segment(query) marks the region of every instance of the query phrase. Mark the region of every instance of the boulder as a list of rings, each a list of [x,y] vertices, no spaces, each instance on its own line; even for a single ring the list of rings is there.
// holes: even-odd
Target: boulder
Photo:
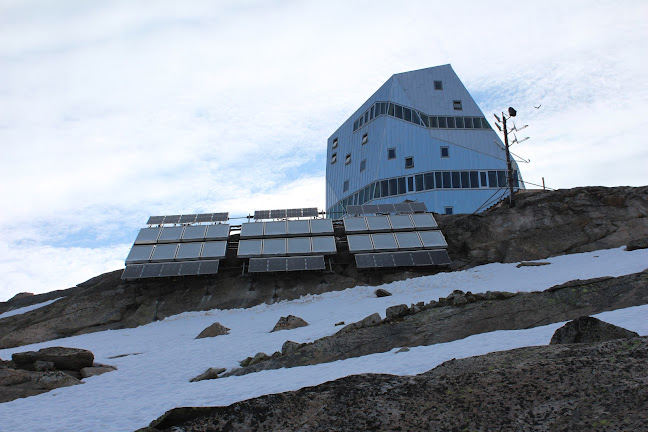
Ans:
[[[648,248],[648,236],[646,237],[633,239],[628,242],[626,246],[626,250],[631,251],[640,249],[644,249]]]
[[[46,361],[38,360],[34,362],[34,370],[37,371],[50,371],[55,369],[55,366],[53,362],[49,361]]]
[[[391,296],[392,294],[386,290],[381,288],[380,288],[375,291],[376,298],[377,297],[382,297]]]
[[[386,309],[386,319],[394,319],[399,318],[405,316],[409,314],[409,310],[408,306],[404,304],[400,304],[400,305],[391,306]]]
[[[11,356],[13,361],[20,369],[34,370],[36,361],[52,362],[55,368],[75,371],[79,371],[85,367],[90,367],[93,365],[94,357],[93,353],[88,350],[76,348],[56,347],[44,348],[36,352],[33,351],[20,353],[15,353]]]
[[[31,377],[30,373],[24,370],[7,368],[2,368],[0,371],[0,386],[11,386],[23,383],[29,381]]]
[[[54,371],[52,372],[47,372],[43,373],[37,377],[33,378],[33,381],[37,383],[41,388],[49,390],[57,388],[70,386],[79,384],[83,383],[81,381],[61,371]]]
[[[281,354],[284,355],[288,354],[299,348],[301,344],[291,341],[287,341],[282,345]]]
[[[270,359],[270,355],[269,357],[266,353],[260,352],[259,352],[249,361],[248,365],[250,366],[261,362]]]
[[[224,326],[217,322],[216,322],[204,329],[195,339],[211,337],[228,334],[230,329]]]
[[[99,375],[116,370],[116,368],[112,366],[95,364],[94,366],[90,367],[82,368],[80,371],[82,378],[86,378]]]
[[[540,261],[533,261],[531,262],[527,261],[523,261],[516,265],[517,268],[525,267],[542,266],[548,265],[552,264],[550,262]]]
[[[605,322],[593,317],[583,316],[569,322],[562,327],[556,330],[550,341],[550,345],[557,344],[588,343],[603,342],[617,339],[639,337],[637,333]]]
[[[203,373],[197,376],[190,380],[190,382],[196,382],[204,380],[209,380],[218,378],[218,374],[219,375],[227,370],[224,368],[209,368]]]
[[[306,321],[301,318],[291,315],[286,316],[288,317],[281,317],[276,324],[271,332],[283,330],[288,330],[306,326],[310,325]]]

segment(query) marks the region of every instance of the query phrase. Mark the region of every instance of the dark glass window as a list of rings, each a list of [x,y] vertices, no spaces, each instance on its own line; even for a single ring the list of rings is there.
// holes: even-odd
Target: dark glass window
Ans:
[[[403,119],[403,107],[399,105],[396,105],[395,108],[395,117],[402,119]]]
[[[388,159],[395,159],[396,157],[396,149],[394,148],[390,148],[386,151],[388,151]]]
[[[333,153],[331,157],[331,164],[332,164],[336,163],[337,159],[337,153]]]
[[[473,126],[472,118],[470,117],[465,117],[465,128],[472,128]]]
[[[412,110],[412,123],[419,125],[421,125],[422,124],[420,120],[419,121],[419,116],[417,112],[418,111]]]
[[[333,149],[337,148],[338,144],[338,138],[335,138],[332,143],[332,149]]]
[[[405,121],[411,122],[412,120],[412,113],[411,109],[404,107],[403,110],[403,117]]]
[[[488,179],[489,187],[493,188],[497,187],[497,176],[496,171],[488,171]]]
[[[358,120],[356,120],[353,125],[353,127],[354,133],[358,128]]]
[[[444,158],[448,158],[449,156],[449,147],[440,147],[441,157]]]
[[[507,186],[506,173],[505,171],[497,171],[498,186],[501,187],[505,187]]]
[[[388,111],[388,115],[390,116],[394,116],[394,105],[393,103],[389,103]]]
[[[408,186],[408,192],[412,192],[415,190],[414,187],[414,177],[411,176],[407,178]]]
[[[443,188],[442,175],[442,173],[440,172],[435,172],[435,182],[436,188]]]
[[[438,117],[439,123],[439,128],[447,128],[447,126],[446,117]]]
[[[455,118],[453,117],[447,117],[447,127],[450,128],[455,128]]]
[[[490,125],[486,119],[485,118],[481,118],[482,128],[485,129],[491,129]]]
[[[347,181],[344,181],[343,188],[343,192],[344,192],[348,191],[349,187],[349,180],[345,180]]]
[[[381,197],[385,197],[389,196],[389,185],[387,180],[382,180],[381,183]]]
[[[424,176],[425,190],[434,189],[434,173],[425,173]]]
[[[449,206],[448,206],[444,208],[445,212],[445,214],[451,215],[452,213],[453,215],[453,207]]]
[[[406,157],[405,160],[405,167],[406,169],[413,168],[414,166],[414,164],[413,157]]]
[[[347,165],[351,163],[351,154],[347,154],[345,158],[345,165]]]
[[[452,187],[455,188],[459,188],[461,187],[460,182],[460,172],[456,171],[453,171],[452,174]]]
[[[366,144],[368,141],[368,135],[369,134],[365,133],[362,138],[362,145]]]
[[[452,187],[451,182],[451,173],[449,172],[443,172],[443,188],[445,188],[449,189]]]
[[[465,171],[462,171],[461,174],[461,187],[464,188],[470,188],[470,176],[469,172]]]
[[[437,90],[441,90],[443,89],[442,82],[443,81],[434,81],[434,89]]]
[[[374,117],[374,108],[375,110],[374,106],[371,106],[370,111],[370,119],[373,119]]]
[[[476,171],[470,171],[470,187],[473,188],[479,188],[479,173]]]
[[[430,127],[429,118],[427,115],[421,113],[420,116],[424,126],[426,127]]]
[[[464,118],[462,117],[456,117],[456,127],[461,129],[465,127],[464,120]]]
[[[363,189],[361,190],[360,190],[358,194],[359,196],[359,204],[364,204],[364,196],[365,190]]]
[[[513,170],[513,186],[517,188],[519,187],[519,180],[517,170]]]
[[[453,106],[454,110],[462,110],[462,105],[461,100],[453,100]]]
[[[439,127],[438,118],[434,116],[430,117],[429,116],[430,123],[430,127],[433,128],[437,128]]]
[[[364,116],[361,116],[359,120],[359,127],[362,127],[364,123]]]
[[[400,177],[397,179],[398,187],[398,194],[403,194],[407,193],[406,184],[406,177]]]
[[[364,171],[366,168],[366,160],[362,160],[360,164],[360,172]]]
[[[364,117],[364,122],[367,123],[368,123],[369,117],[369,112],[367,112],[369,111],[365,112]]]
[[[481,119],[479,118],[473,118],[473,128],[477,129],[481,129]]]
[[[481,183],[481,187],[488,187],[487,178],[486,172],[480,172]]]
[[[397,179],[393,178],[395,179],[390,179],[388,180],[389,184],[389,194],[390,196],[395,195],[398,193],[397,183]]]
[[[424,178],[423,174],[420,174],[415,176],[416,186],[416,191],[420,191],[424,190]]]
[[[374,199],[380,198],[381,194],[380,195],[381,190],[380,186],[380,182],[377,182],[372,186],[374,193],[373,195]]]

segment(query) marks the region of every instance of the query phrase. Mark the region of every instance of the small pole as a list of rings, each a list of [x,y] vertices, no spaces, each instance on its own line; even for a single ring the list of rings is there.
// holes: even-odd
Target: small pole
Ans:
[[[508,138],[508,134],[506,122],[506,117],[502,111],[502,117],[504,133],[506,156],[508,175],[508,180],[510,192],[510,207],[515,207],[515,204],[513,194],[513,173],[511,160],[510,155]]]
[[[545,180],[543,176],[542,179],[542,184],[543,190],[546,190],[545,185]]]

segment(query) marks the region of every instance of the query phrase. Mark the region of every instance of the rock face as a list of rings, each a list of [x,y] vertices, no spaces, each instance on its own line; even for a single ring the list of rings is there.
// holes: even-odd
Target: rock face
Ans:
[[[566,324],[555,332],[549,344],[563,344],[584,343],[603,342],[617,339],[639,337],[638,333],[610,324],[593,317],[585,316],[576,319]]]
[[[197,376],[190,380],[190,382],[196,382],[205,380],[216,379],[222,373],[226,371],[226,369],[224,368],[209,368],[203,373]]]
[[[391,296],[392,294],[388,291],[384,289],[380,288],[375,291],[376,298],[377,297],[382,297]]]
[[[554,345],[524,348],[447,362],[423,374],[415,376],[399,376],[366,374],[351,376],[291,392],[269,395],[236,403],[226,407],[200,408],[177,408],[166,413],[140,432],[173,431],[195,432],[211,430],[248,431],[298,430],[303,431],[506,431],[648,431],[648,387],[645,383],[648,377],[645,364],[648,353],[648,337],[594,344]]]
[[[230,329],[224,326],[217,322],[204,329],[196,338],[197,339],[211,337],[228,334]]]
[[[12,361],[20,368],[30,370],[35,370],[35,362],[49,362],[56,368],[62,370],[68,370],[79,371],[83,368],[93,366],[94,356],[91,351],[77,348],[55,347],[48,348],[44,348],[36,352],[33,351],[20,353],[16,353],[12,355]]]
[[[281,317],[276,324],[271,332],[293,329],[306,326],[310,325],[306,321],[301,318],[291,315],[286,316],[288,317]]]

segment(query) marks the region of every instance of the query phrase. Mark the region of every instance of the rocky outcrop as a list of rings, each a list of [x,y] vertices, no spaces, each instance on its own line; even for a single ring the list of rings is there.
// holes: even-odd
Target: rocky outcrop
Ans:
[[[36,363],[50,363],[52,368],[63,370],[68,370],[79,371],[83,368],[92,366],[94,361],[94,356],[92,352],[88,350],[76,348],[56,347],[50,347],[35,351],[16,353],[12,355],[12,360],[18,368],[29,370],[36,370]]]
[[[571,282],[554,287],[542,292],[518,293],[489,292],[484,294],[463,293],[456,291],[446,298],[424,304],[412,305],[405,310],[401,305],[392,309],[391,316],[372,325],[350,324],[335,334],[301,346],[288,354],[266,359],[251,365],[230,371],[222,376],[239,375],[265,370],[317,364],[382,352],[405,346],[429,345],[457,340],[476,334],[502,330],[529,328],[562,321],[567,321],[586,315],[633,306],[648,304],[648,270],[640,273],[614,278],[610,277]]]
[[[292,315],[288,315],[287,317],[281,317],[271,331],[274,332],[284,330],[288,330],[306,326],[310,325],[303,319]]]
[[[297,430],[304,431],[453,431],[648,431],[648,387],[644,384],[648,378],[645,362],[648,357],[648,336],[594,344],[554,345],[524,348],[447,362],[418,376],[400,376],[365,374],[347,377],[291,392],[269,395],[236,403],[225,407],[177,408],[168,412],[139,432],[174,431],[194,432],[210,430],[247,431]]]
[[[380,288],[376,290],[375,289],[375,293],[376,297],[382,297],[391,296],[392,294],[388,291],[384,289]]]
[[[203,373],[197,376],[190,380],[190,382],[196,382],[205,380],[209,380],[218,378],[219,375],[226,371],[226,369],[224,368],[209,368]]]
[[[617,339],[639,337],[638,333],[614,325],[589,316],[584,316],[576,319],[568,323],[564,326],[556,330],[549,344],[593,343],[594,342],[602,342]]]
[[[211,325],[203,330],[196,338],[197,339],[205,338],[210,337],[215,337],[220,335],[224,335],[228,334],[230,329],[224,326],[217,322],[216,322]]]

